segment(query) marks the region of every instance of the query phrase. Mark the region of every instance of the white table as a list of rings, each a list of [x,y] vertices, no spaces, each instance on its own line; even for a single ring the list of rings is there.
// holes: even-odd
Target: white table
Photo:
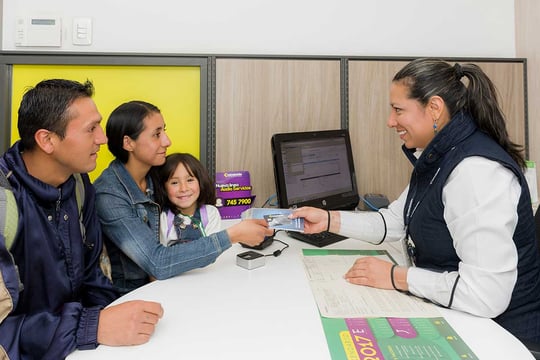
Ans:
[[[236,244],[219,257],[215,263],[203,269],[197,269],[168,280],[152,282],[118,299],[115,303],[136,299],[159,301],[165,310],[164,316],[159,323],[153,336],[147,344],[127,347],[99,346],[96,350],[74,352],[68,359],[184,359],[195,360],[212,359],[257,360],[294,359],[327,360],[331,359],[318,311],[302,265],[301,248],[314,248],[278,232],[278,237],[291,245],[278,257],[267,257],[265,266],[250,271],[236,265],[236,254],[247,250]],[[493,321],[442,308],[440,312],[480,359],[534,359],[525,347],[513,336]],[[337,249],[381,249],[357,240],[348,239],[327,247]],[[385,247],[398,262],[404,260],[396,244]],[[260,252],[267,254],[283,246],[275,241],[272,246]]]

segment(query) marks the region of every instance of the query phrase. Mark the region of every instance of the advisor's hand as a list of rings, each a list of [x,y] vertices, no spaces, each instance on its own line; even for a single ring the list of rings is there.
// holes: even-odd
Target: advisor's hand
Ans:
[[[393,263],[374,257],[363,257],[358,259],[357,259],[353,265],[344,276],[347,281],[354,284],[367,286],[384,289],[393,289],[391,281],[390,273]]]
[[[328,219],[329,213],[325,210],[313,207],[302,207],[294,210],[290,217],[294,219],[295,218],[304,218],[304,233],[319,233],[327,230],[328,226]]]

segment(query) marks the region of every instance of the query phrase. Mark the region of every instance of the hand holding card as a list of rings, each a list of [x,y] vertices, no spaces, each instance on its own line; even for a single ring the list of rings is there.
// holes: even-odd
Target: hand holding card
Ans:
[[[241,213],[241,219],[265,219],[268,223],[269,227],[276,230],[280,230],[300,232],[304,232],[304,219],[302,218],[291,219],[288,215],[292,214],[292,209],[260,208],[251,208]]]

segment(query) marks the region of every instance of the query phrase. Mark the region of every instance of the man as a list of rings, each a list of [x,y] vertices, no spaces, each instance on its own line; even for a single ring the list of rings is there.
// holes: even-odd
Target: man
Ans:
[[[62,359],[76,349],[94,349],[98,344],[115,345],[141,344],[147,342],[163,312],[160,304],[146,301],[131,301],[104,309],[118,295],[100,269],[99,260],[102,247],[101,232],[95,210],[95,192],[86,173],[95,169],[98,149],[108,141],[100,125],[101,117],[92,98],[94,86],[88,81],[84,84],[72,81],[55,79],[42,81],[24,94],[18,113],[18,127],[20,138],[0,159],[0,169],[9,176],[19,211],[19,231],[10,249],[5,248],[4,241],[0,241],[0,259],[8,257],[10,252],[18,268],[21,291],[13,299],[13,309],[0,325],[0,359],[4,349],[10,359]],[[76,182],[74,175],[81,172],[85,190],[81,218],[75,192]],[[14,273],[4,262],[0,262],[0,272],[8,285]]]

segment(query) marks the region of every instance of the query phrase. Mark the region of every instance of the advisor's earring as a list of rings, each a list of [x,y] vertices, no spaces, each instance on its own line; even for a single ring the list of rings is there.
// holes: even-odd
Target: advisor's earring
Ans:
[[[438,130],[437,129],[437,123],[438,119],[435,119],[433,124],[433,128],[434,134],[437,134]]]

